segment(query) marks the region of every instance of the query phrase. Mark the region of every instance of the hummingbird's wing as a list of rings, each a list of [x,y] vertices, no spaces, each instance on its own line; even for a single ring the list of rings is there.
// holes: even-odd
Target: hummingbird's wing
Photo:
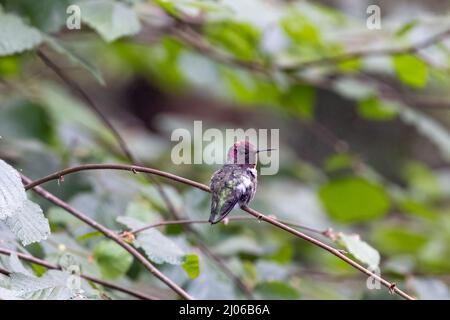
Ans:
[[[238,187],[239,183],[236,179],[238,178],[232,170],[228,170],[220,169],[214,173],[213,177],[212,177],[210,186],[212,193],[211,212],[209,220],[210,224],[215,224],[223,220],[231,211],[236,205],[241,198],[244,191],[243,189]]]

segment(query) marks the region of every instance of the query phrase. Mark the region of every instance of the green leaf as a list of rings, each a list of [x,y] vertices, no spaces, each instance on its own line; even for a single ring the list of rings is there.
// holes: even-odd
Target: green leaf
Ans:
[[[221,241],[219,245],[215,249],[216,252],[222,255],[233,255],[241,253],[259,256],[263,254],[266,251],[262,247],[260,243],[253,238],[248,236],[242,235],[237,235]]]
[[[378,218],[386,214],[390,206],[390,200],[385,190],[380,186],[374,183],[359,177],[352,177],[333,180],[322,186],[319,191],[319,197],[330,216],[337,221],[345,223],[368,220]]]
[[[0,159],[0,220],[4,220],[8,217],[11,217],[15,212],[19,210],[27,199],[26,193],[21,180],[20,174],[12,167],[4,161]]]
[[[416,254],[423,248],[427,241],[427,236],[423,232],[419,232],[401,227],[403,226],[380,226],[375,229],[372,238],[373,242],[381,252],[391,255],[406,254]]]
[[[401,55],[394,55],[392,58],[394,66],[394,70],[401,81],[410,86],[415,87],[423,87],[426,85],[428,77],[428,66],[424,61],[417,57],[413,55],[407,54]]]
[[[348,154],[344,153],[338,153],[329,157],[325,162],[324,166],[326,171],[335,171],[343,169],[351,168],[352,165],[354,160],[352,156]]]
[[[41,209],[38,205],[27,199],[24,187],[18,172],[4,161],[0,159],[0,222],[3,221],[8,228],[19,238],[23,245],[26,245],[46,239],[50,233],[49,221],[44,216]]]
[[[287,264],[291,262],[293,256],[293,252],[294,250],[293,245],[289,243],[286,243],[280,247],[276,252],[267,257],[268,260],[271,260],[276,262],[280,264]]]
[[[377,89],[373,84],[364,82],[349,78],[340,78],[333,82],[333,89],[343,96],[350,99],[359,100],[363,100],[368,99],[372,97],[377,93]]]
[[[365,242],[361,240],[359,235],[349,235],[342,233],[339,235],[339,239],[343,244],[348,251],[348,252],[352,254],[356,259],[365,264],[373,270],[379,267],[380,259],[380,255],[378,251]]]
[[[68,16],[66,12],[68,6],[74,2],[70,0],[38,0],[40,1],[32,0],[1,0],[0,3],[4,4],[4,8],[8,11],[13,11],[27,20],[32,25],[40,30],[49,33],[56,33],[66,22]]]
[[[130,267],[132,263],[133,259],[132,255],[123,248],[116,243],[110,240],[106,240],[101,242],[95,247],[93,255],[95,260],[99,267],[102,274],[104,278],[113,279],[118,278],[122,276],[127,272]]]
[[[288,284],[284,282],[274,281],[268,281],[266,282],[262,282],[257,285],[255,289],[255,293],[258,297],[262,299],[283,300],[291,300],[299,298],[299,293],[293,288]]]
[[[404,24],[397,30],[396,29],[395,36],[398,37],[403,37],[412,31],[419,23],[420,22],[416,19],[413,20],[408,22]]]
[[[103,39],[108,42],[111,42],[125,36],[129,36],[139,33],[141,26],[137,14],[130,8],[122,3],[113,1],[103,0],[94,0],[90,1],[83,1],[78,3],[82,12],[82,21],[98,32]]]
[[[252,25],[247,23],[228,21],[221,21],[219,22],[210,23],[205,26],[205,33],[210,42],[214,45],[224,48],[238,58],[244,60],[252,60],[258,57],[258,48],[260,37],[260,32]]]
[[[79,241],[83,241],[91,239],[91,238],[100,237],[104,236],[104,234],[102,232],[98,231],[93,231],[84,234],[76,238]]]
[[[73,297],[74,293],[67,285],[70,274],[66,272],[57,270],[49,270],[42,277],[38,277],[19,273],[12,273],[10,276],[10,290],[15,293],[16,297],[27,300],[67,300]]]
[[[281,25],[286,34],[295,42],[301,45],[321,45],[322,41],[320,31],[305,15],[296,12],[291,14],[290,14],[281,21]]]
[[[12,14],[5,14],[0,7],[0,56],[5,56],[22,52],[28,50],[30,50],[39,45],[43,40],[40,32],[36,29],[27,25],[18,17]]]
[[[68,47],[61,43],[62,42],[57,39],[46,35],[45,39],[46,43],[51,47],[57,52],[62,55],[66,56],[74,65],[81,67],[90,73],[100,84],[104,86],[106,84],[104,79],[99,69],[84,58],[80,56],[72,49]]]
[[[21,68],[20,59],[16,56],[8,56],[6,57],[0,57],[0,76],[4,78],[6,78],[10,76],[13,76],[18,74]]]
[[[450,300],[450,290],[445,282],[438,279],[429,277],[425,278],[417,277],[412,277],[409,282],[410,285],[418,295],[420,300]]]
[[[419,197],[425,200],[433,200],[439,197],[442,193],[437,177],[433,173],[430,169],[429,169],[423,164],[419,162],[409,162],[404,168],[403,175],[408,184],[415,194]]]
[[[286,111],[299,117],[305,119],[312,119],[314,110],[315,102],[315,89],[309,86],[299,85],[295,85],[290,87],[286,92],[282,94],[281,99],[281,104],[285,109]]]
[[[419,201],[411,197],[412,198],[405,198],[400,200],[398,204],[398,205],[402,210],[403,211],[407,213],[416,215],[425,218],[431,219],[435,219],[438,215],[435,211],[428,207],[426,204]]]
[[[19,293],[14,291],[3,288],[0,287],[0,300],[24,300],[19,297],[18,298]]]
[[[393,119],[397,116],[398,112],[398,104],[386,100],[382,100],[376,97],[370,97],[370,98],[360,101],[358,105],[358,112],[362,117],[367,119],[372,120],[384,121]]]
[[[185,260],[182,266],[185,271],[190,279],[194,279],[198,277],[200,273],[200,266],[199,259],[198,255],[192,254],[185,256]]]
[[[185,253],[178,246],[174,241],[157,230],[153,228],[138,233],[136,239],[133,244],[135,246],[143,249],[149,259],[158,264],[165,263],[179,265],[184,262]],[[121,223],[131,229],[142,228],[140,227],[146,226],[146,224],[131,217],[121,216],[117,218],[117,222]]]
[[[355,58],[353,59],[349,59],[338,63],[337,68],[338,66],[338,69],[344,72],[348,72],[348,73],[357,71],[361,69],[362,61],[360,58]]]

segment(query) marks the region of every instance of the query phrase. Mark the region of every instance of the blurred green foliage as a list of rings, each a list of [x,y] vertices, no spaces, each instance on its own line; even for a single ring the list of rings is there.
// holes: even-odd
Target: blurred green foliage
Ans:
[[[62,168],[83,163],[126,162],[110,132],[84,103],[48,73],[36,57],[36,50],[44,50],[97,99],[112,105],[121,103],[113,94],[137,78],[142,79],[173,98],[199,92],[213,99],[234,104],[228,111],[247,112],[266,123],[280,115],[284,122],[277,122],[289,142],[282,145],[280,174],[272,177],[263,176],[253,206],[278,218],[323,230],[330,228],[341,233],[333,244],[350,252],[351,256],[366,266],[380,267],[382,274],[422,298],[450,298],[445,277],[450,271],[450,193],[448,112],[439,116],[415,105],[415,97],[448,99],[450,57],[448,44],[437,44],[421,51],[375,57],[363,56],[308,65],[316,60],[360,50],[406,47],[423,39],[423,34],[438,34],[435,24],[417,19],[389,24],[380,31],[367,31],[365,21],[351,17],[338,9],[301,1],[267,3],[263,1],[251,1],[251,11],[240,1],[169,0],[165,1],[78,1],[82,9],[83,30],[64,30],[68,1],[0,0],[0,156],[32,178],[38,178]],[[265,224],[246,220],[213,226],[197,224],[192,226],[212,251],[222,256],[229,268],[249,285],[258,299],[348,299],[393,298],[378,291],[368,290],[355,271],[336,258]],[[139,174],[108,172],[81,173],[47,185],[48,189],[109,228],[123,230],[168,219],[168,209],[153,185]],[[47,241],[34,245],[44,258],[55,262],[68,251],[75,256],[86,272],[122,283],[131,288],[150,288],[164,298],[176,297],[137,264],[127,252],[62,211],[37,198],[51,223],[52,235]],[[178,226],[166,226],[142,235],[135,244],[167,275],[196,298],[211,299],[244,298],[242,294],[220,269],[198,249],[195,237]],[[297,128],[314,124],[321,113],[319,102],[326,90],[355,108],[355,116],[346,118],[348,128],[355,121],[365,124],[363,137],[356,137],[377,157],[398,168],[393,180],[371,164],[376,162],[363,157],[353,150],[334,150],[315,163],[306,160],[294,145],[305,137]],[[171,142],[134,125],[137,121],[121,121],[121,112],[107,112],[142,161],[151,166],[185,175],[205,183],[215,168],[208,166],[175,166],[169,162]],[[420,150],[421,159],[400,158],[371,143],[373,136],[391,128],[406,124],[427,142],[416,142],[402,136],[399,140]],[[182,218],[206,219],[209,211],[209,195],[164,181],[164,187]],[[160,123],[166,133],[192,121],[187,100],[182,113],[166,116]],[[0,222],[0,237],[11,248],[25,250]],[[178,24],[192,32],[196,41],[188,42],[171,29]],[[448,13],[432,18],[448,20],[442,27],[450,28]],[[229,120],[218,119],[220,129],[230,126]],[[40,275],[45,271],[33,264],[33,273]],[[201,22],[182,22],[185,17],[194,17]],[[113,292],[107,293],[114,298],[123,298]],[[327,101],[333,105],[337,97]]]

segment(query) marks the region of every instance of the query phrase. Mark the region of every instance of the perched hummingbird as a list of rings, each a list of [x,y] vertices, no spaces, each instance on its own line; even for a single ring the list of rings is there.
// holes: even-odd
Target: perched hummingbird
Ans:
[[[229,150],[227,154],[227,160],[223,167],[214,173],[211,179],[210,186],[212,195],[211,212],[209,220],[210,224],[215,224],[223,220],[229,214],[231,210],[239,206],[247,205],[253,198],[256,192],[257,184],[257,174],[256,165],[258,152],[271,150],[273,149],[257,150],[255,146],[247,141],[238,141]]]

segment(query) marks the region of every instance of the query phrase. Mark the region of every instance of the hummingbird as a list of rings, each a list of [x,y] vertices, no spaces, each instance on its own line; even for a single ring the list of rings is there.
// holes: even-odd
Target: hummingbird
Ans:
[[[209,221],[211,224],[215,224],[223,220],[234,208],[246,205],[253,199],[256,192],[257,184],[257,172],[256,168],[257,160],[257,153],[264,151],[269,151],[274,149],[257,150],[254,145],[247,141],[238,141],[229,150],[227,154],[227,159],[223,167],[215,172],[211,178],[210,187],[212,195],[211,210]]]

